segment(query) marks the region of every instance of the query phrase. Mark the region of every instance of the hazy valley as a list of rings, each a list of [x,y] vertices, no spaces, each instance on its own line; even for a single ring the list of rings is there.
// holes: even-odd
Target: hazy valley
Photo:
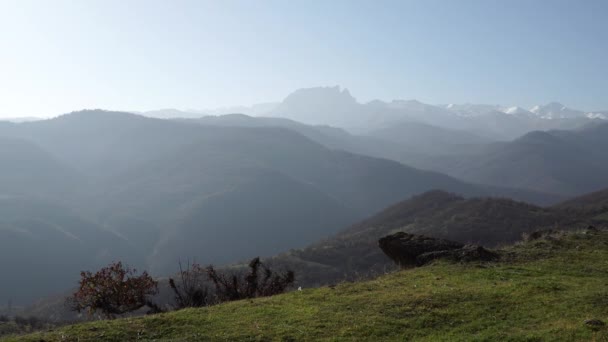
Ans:
[[[89,110],[40,121],[0,124],[2,158],[9,167],[2,168],[2,200],[7,213],[2,216],[2,250],[20,262],[4,258],[4,266],[35,271],[4,282],[1,300],[26,304],[35,299],[68,290],[80,270],[94,268],[118,259],[161,276],[175,272],[178,260],[193,259],[204,263],[229,264],[255,256],[269,257],[319,241],[397,202],[436,189],[465,196],[507,198],[549,206],[571,196],[601,189],[606,180],[608,161],[603,150],[608,145],[607,124],[579,113],[573,118],[533,118],[521,132],[532,131],[509,142],[498,136],[481,136],[464,126],[486,125],[485,115],[503,115],[502,120],[520,120],[513,114],[459,112],[417,103],[412,110],[407,102],[397,107],[383,103],[384,110],[373,115],[381,124],[365,133],[355,133],[335,126],[305,124],[278,116],[283,110],[300,114],[297,103],[314,103],[311,112],[340,114],[359,107],[349,115],[354,123],[372,116],[346,92],[333,87],[297,91],[263,117],[253,117],[240,114],[205,116],[198,119],[174,118],[156,119],[128,113]],[[551,216],[545,220],[504,213],[506,219],[520,220],[512,224],[516,230],[481,231],[491,218],[480,217],[477,225],[452,228],[449,233],[440,227],[456,217],[456,209],[441,215],[436,207],[431,214],[438,222],[413,232],[483,243],[513,242],[525,231],[560,221]],[[422,112],[450,118],[456,126],[435,126],[421,118]],[[573,130],[535,131],[541,121],[548,127],[572,125]],[[381,232],[366,238],[371,250]],[[64,273],[44,272],[52,264]],[[423,213],[416,211],[414,221],[423,220]],[[497,213],[508,211],[497,201]],[[392,230],[408,226],[389,224]],[[375,260],[384,259],[379,250]],[[32,286],[16,286],[25,281]],[[442,202],[440,196],[430,202]]]
[[[608,1],[582,1],[284,1],[0,0],[0,340],[17,342],[156,341],[608,341],[608,112],[607,81]]]

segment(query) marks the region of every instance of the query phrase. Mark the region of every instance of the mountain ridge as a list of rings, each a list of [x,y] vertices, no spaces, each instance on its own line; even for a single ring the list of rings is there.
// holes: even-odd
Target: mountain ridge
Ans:
[[[129,113],[97,111],[74,112],[54,119],[28,123],[0,125],[0,135],[37,146],[84,177],[82,181],[68,173],[58,173],[63,181],[48,199],[76,211],[85,219],[107,233],[124,240],[121,245],[132,252],[122,258],[124,262],[148,269],[155,274],[168,274],[174,270],[180,258],[203,259],[208,262],[229,263],[249,258],[252,254],[267,256],[292,248],[303,247],[397,201],[437,187],[468,195],[499,193],[522,198],[556,201],[554,196],[524,191],[474,185],[439,173],[413,168],[391,160],[360,155],[329,148],[287,127],[248,127],[205,125],[190,121],[153,119]],[[291,125],[308,134],[326,135],[329,141],[346,138],[348,133],[326,127],[312,128],[281,121],[281,125]],[[54,248],[72,249],[72,236],[63,234]],[[35,195],[40,194],[35,184],[23,183],[20,190]],[[28,240],[22,237],[16,256],[22,256],[28,249]],[[222,244],[234,244],[234,253],[226,254]],[[61,222],[70,222],[71,214],[66,212]],[[66,268],[66,272],[77,274],[82,269]],[[0,178],[0,189],[5,185],[6,178]],[[44,289],[44,281],[38,281],[39,289]],[[249,213],[241,218],[234,213]],[[60,222],[58,229],[66,229]],[[43,258],[51,262],[53,256]],[[294,220],[284,213],[299,218]],[[0,261],[2,267],[9,261]],[[94,268],[96,264],[81,267]],[[249,236],[243,240],[238,235]]]

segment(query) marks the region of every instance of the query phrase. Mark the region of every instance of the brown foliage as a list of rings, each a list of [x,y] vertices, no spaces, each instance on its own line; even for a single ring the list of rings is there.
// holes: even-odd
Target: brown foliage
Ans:
[[[138,276],[136,274],[136,270],[124,267],[121,262],[115,262],[93,274],[90,272],[81,272],[81,278],[78,289],[72,296],[69,303],[72,309],[79,312],[86,310],[90,315],[99,311],[108,318],[113,318],[120,315],[140,309],[147,304],[147,297],[157,293],[157,283],[145,272]]]

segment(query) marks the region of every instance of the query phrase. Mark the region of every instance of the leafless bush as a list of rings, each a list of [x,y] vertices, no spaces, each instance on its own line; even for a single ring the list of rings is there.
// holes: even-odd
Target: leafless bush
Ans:
[[[205,285],[201,268],[198,264],[188,262],[185,270],[181,262],[179,264],[179,283],[172,278],[169,279],[169,285],[174,294],[175,304],[178,310],[179,309],[190,307],[201,307],[211,305],[211,298],[208,287]]]
[[[236,274],[229,275],[219,272],[212,266],[208,266],[205,270],[206,274],[213,284],[215,289],[215,296],[218,302],[230,301],[251,298],[270,296],[282,293],[295,283],[295,275],[293,271],[287,271],[283,273],[276,273],[264,265],[259,257],[251,260],[249,264],[249,270],[243,277]]]

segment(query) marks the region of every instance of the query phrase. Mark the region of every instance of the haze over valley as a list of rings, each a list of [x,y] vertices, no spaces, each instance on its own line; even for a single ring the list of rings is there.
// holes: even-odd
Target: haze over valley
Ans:
[[[608,280],[608,63],[608,4],[602,1],[414,1],[236,1],[0,0],[0,341],[495,341],[592,341],[608,339],[606,284]]]
[[[68,289],[80,269],[90,269],[118,259],[160,275],[172,273],[179,260],[187,258],[218,264],[236,263],[256,254],[267,257],[314,243],[392,204],[418,194],[437,189],[466,196],[498,196],[544,205],[603,188],[607,184],[608,158],[603,152],[608,145],[608,122],[583,112],[550,105],[521,116],[500,111],[498,107],[475,105],[438,107],[411,101],[360,104],[344,89],[333,87],[297,90],[281,103],[256,117],[238,113],[197,117],[180,112],[160,119],[133,113],[85,110],[50,119],[19,123],[6,122],[0,125],[2,159],[6,164],[2,171],[3,230],[2,251],[21,260],[13,273],[34,269],[3,284],[3,301],[11,299],[23,303]],[[47,273],[48,265],[60,265],[61,277],[55,271]],[[2,259],[5,268],[17,266],[9,257]],[[481,237],[473,233],[460,239],[476,241]],[[305,117],[307,102],[314,116]],[[26,279],[33,288],[17,286]],[[368,128],[363,132],[356,130],[358,124]],[[511,134],[502,128],[517,127]],[[500,127],[500,133],[493,132],[491,127]],[[332,126],[342,121],[344,127]]]

